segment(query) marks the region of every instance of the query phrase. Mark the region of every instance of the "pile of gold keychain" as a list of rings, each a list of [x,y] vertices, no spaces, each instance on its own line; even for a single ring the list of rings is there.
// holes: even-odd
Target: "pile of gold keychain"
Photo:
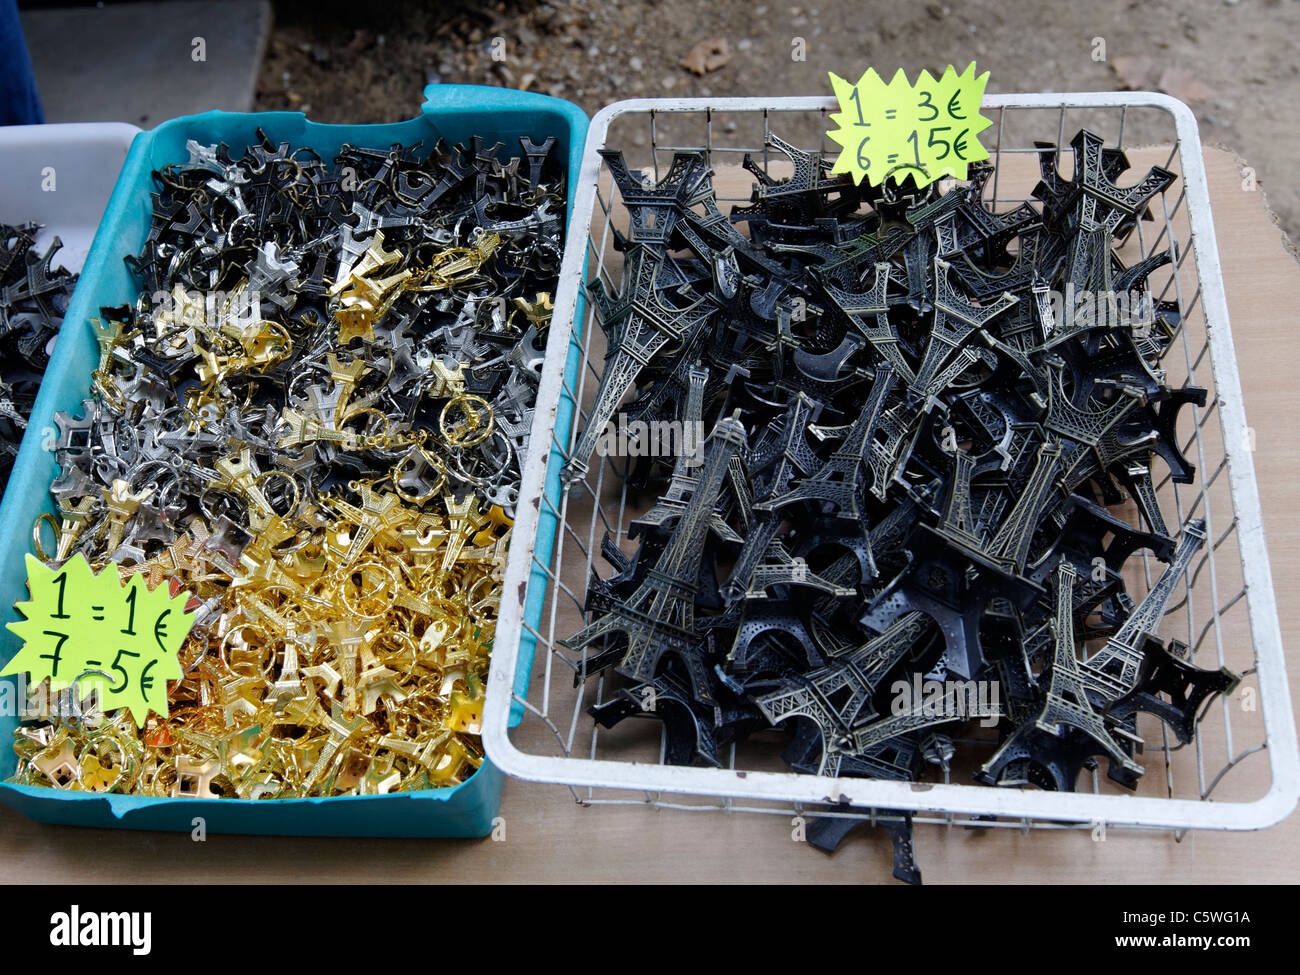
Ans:
[[[435,420],[421,426],[381,409],[377,393],[387,377],[367,351],[376,327],[404,296],[455,296],[498,253],[501,237],[477,231],[467,245],[413,255],[390,248],[381,232],[327,291],[332,318],[305,332],[260,316],[261,303],[244,301],[245,280],[233,294],[214,296],[174,289],[164,309],[95,322],[102,354],[86,416],[97,421],[140,407],[136,349],[187,361],[196,380],[173,403],[155,388],[150,417],[169,410],[184,418],[178,437],[230,430],[231,411],[255,412],[231,393],[231,378],[262,377],[294,355],[295,343],[309,342],[328,371],[329,404],[286,401],[273,416],[246,417],[248,430],[274,431],[274,448],[295,461],[260,470],[255,449],[229,436],[219,460],[199,472],[181,450],[158,470],[200,482],[213,507],[160,519],[177,500],[167,477],[127,471],[98,483],[65,465],[58,517],[46,515],[35,526],[37,557],[52,566],[83,553],[95,570],[115,564],[122,579],[141,572],[149,586],[187,592],[196,621],[179,655],[184,677],[168,684],[168,711],[137,726],[126,709],[105,714],[73,688],[47,699],[16,729],[17,783],[66,789],[162,797],[257,799],[381,794],[448,787],[466,781],[483,762],[479,736],[486,677],[512,520],[507,510],[475,491],[451,490],[448,473],[457,456],[482,444],[498,429],[492,403],[466,387],[475,362],[434,358],[421,393],[436,403]],[[307,489],[314,450],[392,457],[391,468],[369,470],[323,493]],[[515,301],[506,326],[524,323],[534,339],[549,321],[549,294]]]

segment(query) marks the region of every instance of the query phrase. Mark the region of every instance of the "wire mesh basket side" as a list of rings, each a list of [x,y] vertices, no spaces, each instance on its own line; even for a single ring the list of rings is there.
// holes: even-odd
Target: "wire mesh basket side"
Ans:
[[[1174,262],[1152,280],[1158,297],[1179,303],[1184,325],[1162,364],[1172,387],[1188,383],[1209,389],[1206,405],[1185,411],[1178,444],[1197,467],[1195,484],[1179,485],[1166,475],[1156,489],[1169,518],[1206,517],[1208,542],[1189,570],[1160,630],[1187,643],[1194,663],[1241,672],[1241,690],[1210,705],[1193,745],[1180,746],[1157,720],[1144,725],[1146,774],[1137,796],[1127,796],[1094,771],[1075,794],[1056,794],[965,785],[955,769],[919,786],[869,780],[827,780],[788,772],[769,741],[731,747],[722,770],[666,766],[662,734],[603,733],[584,712],[608,692],[603,676],[575,682],[579,664],[556,643],[581,625],[585,587],[593,569],[609,572],[598,551],[606,531],[619,543],[644,500],[630,496],[615,457],[594,462],[581,491],[566,491],[554,507],[541,492],[522,498],[505,588],[520,598],[503,602],[485,717],[485,742],[494,761],[518,777],[570,784],[577,799],[591,804],[636,802],[675,808],[791,813],[843,798],[855,806],[916,810],[918,822],[1059,828],[1096,823],[1156,827],[1253,828],[1278,820],[1295,806],[1297,776],[1295,735],[1258,503],[1195,122],[1185,108],[1162,95],[991,96],[985,103],[995,121],[989,151],[996,168],[985,202],[999,211],[1028,199],[1037,158],[1032,139],[1050,131],[1058,145],[1084,124],[1106,137],[1108,144],[1166,143],[1166,149],[1129,152],[1138,171],[1154,162],[1178,173],[1179,180],[1152,204],[1152,221],[1139,223],[1126,245],[1129,260],[1170,249]],[[824,117],[834,106],[821,98],[619,102],[596,116],[590,135],[533,432],[552,443],[552,464],[571,453],[600,375],[605,341],[593,313],[578,297],[587,282],[598,280],[617,290],[620,259],[612,247],[621,212],[594,151],[610,141],[629,148],[630,161],[656,176],[678,150],[702,149],[718,171],[749,155],[768,172],[781,176],[765,137],[785,121],[801,120],[813,148],[827,151]],[[531,534],[543,509],[554,515],[559,528],[550,558],[539,559]],[[1161,566],[1146,552],[1125,569],[1131,593],[1144,593]],[[515,674],[512,647],[521,642],[540,651],[530,675]],[[524,721],[513,734],[495,719],[512,705],[524,711]],[[566,442],[555,437],[555,413],[576,410]],[[529,579],[550,584],[545,600],[528,599]],[[718,199],[721,204],[749,202],[742,188]],[[572,333],[559,329],[568,314]]]

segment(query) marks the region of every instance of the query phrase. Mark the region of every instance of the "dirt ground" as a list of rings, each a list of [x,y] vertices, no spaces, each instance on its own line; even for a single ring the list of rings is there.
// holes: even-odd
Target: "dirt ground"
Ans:
[[[392,121],[413,116],[427,82],[491,84],[543,92],[575,101],[590,114],[613,100],[643,96],[788,95],[830,94],[827,70],[851,76],[872,65],[887,76],[899,65],[909,73],[975,61],[991,73],[989,91],[1167,90],[1194,106],[1204,142],[1232,148],[1254,172],[1244,174],[1243,189],[1262,190],[1291,238],[1300,241],[1300,186],[1285,166],[1300,153],[1300,0],[1100,0],[1072,5],[980,0],[903,4],[864,0],[814,0],[811,5],[745,0],[572,0],[421,3],[411,0],[301,4],[280,0],[259,84],[257,109],[296,108],[321,121]],[[694,45],[724,39],[720,66],[696,75],[684,63]],[[1144,141],[1148,133],[1138,124],[1125,141]],[[821,133],[796,133],[795,138],[816,141]]]

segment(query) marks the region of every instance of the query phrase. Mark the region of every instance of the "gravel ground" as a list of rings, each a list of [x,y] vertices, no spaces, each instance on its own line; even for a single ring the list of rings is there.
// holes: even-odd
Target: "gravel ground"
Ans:
[[[1205,142],[1232,148],[1248,163],[1284,229],[1300,241],[1300,186],[1284,169],[1300,152],[1296,105],[1300,100],[1300,0],[1115,0],[1053,5],[991,0],[903,5],[872,0],[814,0],[815,5],[727,0],[699,3],[682,0],[499,0],[495,3],[327,2],[309,6],[280,1],[259,84],[258,109],[296,108],[321,121],[389,122],[412,116],[427,82],[492,84],[544,92],[575,101],[590,113],[616,99],[647,96],[778,95],[830,94],[826,71],[852,76],[870,64],[888,76],[898,65],[914,73],[971,61],[992,72],[988,91],[1069,91],[1132,88],[1166,90],[1193,104]],[[1161,133],[1136,120],[1125,141],[1159,140]],[[784,133],[805,144],[816,144],[820,131]],[[686,65],[693,47],[715,56]],[[1070,119],[1066,138],[1088,118]]]

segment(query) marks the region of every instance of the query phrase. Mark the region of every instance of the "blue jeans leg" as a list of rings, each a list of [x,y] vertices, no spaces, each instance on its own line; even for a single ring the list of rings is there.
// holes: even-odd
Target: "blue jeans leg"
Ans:
[[[44,123],[44,114],[37,90],[31,63],[20,24],[16,0],[0,0],[0,125],[39,124]]]

